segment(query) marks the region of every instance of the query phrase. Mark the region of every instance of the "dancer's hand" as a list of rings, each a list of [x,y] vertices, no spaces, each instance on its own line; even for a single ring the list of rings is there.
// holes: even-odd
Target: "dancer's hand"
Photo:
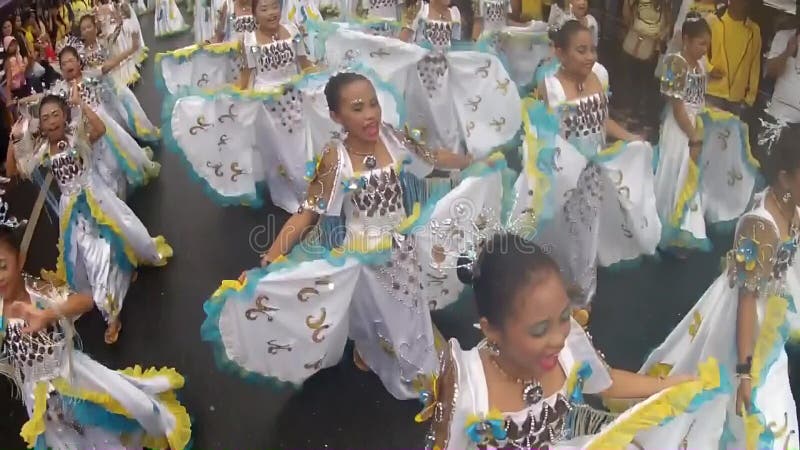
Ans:
[[[719,79],[723,78],[726,74],[726,73],[723,68],[718,67],[714,67],[709,73],[709,76],[713,79]]]
[[[737,392],[736,403],[736,413],[741,416],[743,412],[750,412],[751,397],[752,387],[750,378],[745,378],[743,377],[739,379],[739,384]]]
[[[265,253],[261,255],[261,265],[262,267],[266,267],[272,263],[272,261],[268,258],[268,254],[266,253]]]
[[[26,322],[26,326],[21,331],[25,333],[34,333],[43,330],[52,323],[57,320],[57,316],[49,309],[40,309],[30,303],[18,301],[10,305],[10,312],[12,316],[21,318]]]
[[[81,103],[80,89],[78,85],[77,81],[73,81],[71,86],[70,95],[70,103],[75,106],[79,106]]]

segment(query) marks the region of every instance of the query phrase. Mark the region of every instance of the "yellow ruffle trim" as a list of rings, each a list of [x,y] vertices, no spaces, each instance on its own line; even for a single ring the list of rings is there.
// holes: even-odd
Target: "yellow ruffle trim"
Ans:
[[[166,378],[169,382],[170,389],[179,389],[183,387],[185,382],[184,377],[178,373],[176,369],[168,367],[163,367],[160,369],[153,367],[144,370],[139,364],[122,370],[118,370],[117,372],[133,378],[143,379],[161,377]]]
[[[683,413],[691,403],[695,396],[704,391],[718,388],[720,384],[720,371],[718,362],[713,358],[709,358],[706,362],[699,364],[699,374],[696,380],[687,382],[668,388],[657,394],[655,398],[637,407],[638,410],[616,420],[612,426],[600,432],[584,449],[589,450],[598,450],[623,449],[632,441],[637,433],[658,425],[668,418],[675,417]]]
[[[766,364],[766,359],[773,350],[776,343],[780,338],[778,329],[785,323],[788,307],[788,299],[774,295],[767,298],[765,306],[764,318],[760,326],[759,334],[754,347],[751,372],[751,384],[754,390],[761,386],[761,376]],[[758,417],[745,415],[745,425],[746,447],[749,450],[757,449],[760,434],[765,431],[765,424],[760,421]]]
[[[617,141],[609,147],[601,150],[598,152],[597,157],[602,158],[607,158],[615,155],[619,153],[623,149],[625,145],[625,141]]]
[[[108,137],[112,144],[119,153],[119,156],[124,160],[125,164],[131,171],[136,172],[139,170],[134,162],[124,147],[120,143],[117,134],[113,132],[113,128],[106,126],[106,136]]]
[[[167,436],[156,436],[146,435],[142,443],[145,448],[158,449],[181,450],[185,449],[188,445],[191,438],[191,422],[187,410],[177,399],[174,392],[170,391],[158,396],[163,405],[172,415],[175,421],[172,431],[168,432]]]
[[[696,193],[699,185],[699,169],[696,163],[690,158],[688,162],[688,173],[677,199],[673,213],[670,222],[672,226],[676,228],[679,227],[683,219],[686,204],[687,204]]]
[[[127,241],[119,225],[105,213],[94,198],[90,189],[84,189],[83,191],[92,216],[97,223],[109,227],[116,235],[120,237],[123,243],[124,252],[128,260],[133,267],[137,267],[139,262],[133,249]],[[68,219],[70,217],[65,215]]]
[[[167,52],[162,52],[155,55],[155,63],[159,64],[164,57],[181,58],[189,58],[200,49],[218,55],[233,52],[238,52],[240,49],[240,41],[233,41],[231,42],[227,42],[201,45],[197,44]]]
[[[64,241],[65,237],[64,233],[68,226],[77,196],[70,196],[60,218],[60,226],[59,239],[57,244],[58,250],[58,254],[56,266],[56,276],[57,278],[66,282],[66,273],[65,252],[65,243]]]
[[[706,107],[703,112],[709,116],[713,121],[736,120],[742,121],[738,116],[726,111],[711,107]],[[760,163],[753,155],[751,150],[748,127],[742,127],[742,131],[745,135],[742,140],[745,143],[747,160],[753,167],[760,168]],[[702,121],[701,126],[702,128]]]
[[[531,122],[528,111],[535,103],[541,101],[531,98],[527,98],[523,100],[523,116],[524,141],[526,145],[528,154],[526,163],[524,169],[530,181],[534,183],[533,190],[533,197],[529,206],[534,211],[542,211],[546,193],[550,191],[550,183],[549,179],[538,167],[537,163],[539,155],[542,149],[541,143],[536,134],[534,126]],[[530,225],[535,227],[535,224]]]
[[[128,418],[133,419],[132,414],[114,398],[110,394],[81,388],[77,388],[73,386],[66,380],[61,377],[52,381],[53,386],[61,395],[78,399],[93,403],[102,407],[111,413],[121,415]]]
[[[156,247],[157,253],[161,256],[161,260],[153,265],[156,267],[162,267],[166,265],[169,258],[173,256],[174,252],[171,246],[167,242],[164,236],[160,235],[156,237],[155,236],[154,240]]]
[[[32,448],[35,446],[38,436],[45,432],[45,424],[44,419],[47,408],[48,382],[38,382],[34,389],[34,406],[33,411],[29,419],[22,427],[20,435],[28,445],[28,448]]]
[[[419,202],[415,202],[413,206],[412,213],[403,220],[397,227],[397,231],[400,233],[404,233],[408,232],[410,228],[414,225],[419,218],[421,214],[421,206]]]

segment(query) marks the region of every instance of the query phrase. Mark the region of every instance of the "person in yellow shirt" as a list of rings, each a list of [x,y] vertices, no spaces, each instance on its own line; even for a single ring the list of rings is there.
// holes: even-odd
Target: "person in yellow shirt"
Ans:
[[[749,0],[731,0],[727,11],[720,17],[711,15],[708,20],[712,33],[712,40],[709,52],[710,78],[707,91],[710,104],[740,115],[746,107],[754,104],[758,92],[761,64],[762,40],[758,24],[748,18]]]
[[[513,20],[521,23],[536,20],[540,21],[546,18],[544,9],[551,3],[550,0],[511,0],[511,14],[509,17]]]

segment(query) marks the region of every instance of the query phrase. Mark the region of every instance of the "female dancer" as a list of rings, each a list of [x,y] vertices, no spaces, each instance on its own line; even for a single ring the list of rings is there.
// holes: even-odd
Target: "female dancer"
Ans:
[[[345,72],[331,78],[325,90],[331,117],[348,131],[346,139],[331,142],[323,154],[308,189],[308,195],[300,210],[285,223],[273,244],[261,259],[265,267],[244,272],[240,282],[226,281],[205,306],[207,317],[202,329],[203,339],[212,343],[222,364],[250,377],[265,377],[298,384],[319,370],[336,364],[340,359],[348,336],[355,341],[357,363],[374,371],[391,394],[400,399],[416,398],[420,380],[436,372],[437,359],[428,303],[421,301],[428,267],[418,262],[417,254],[429,253],[431,249],[416,248],[412,233],[426,228],[413,223],[427,214],[404,207],[404,199],[412,193],[404,191],[401,181],[410,175],[424,176],[436,166],[442,169],[466,167],[470,159],[445,150],[433,151],[384,123],[375,89],[363,75]],[[494,178],[476,177],[469,194],[478,208],[500,201],[499,172],[493,171]],[[331,233],[317,234],[321,243],[330,238],[335,249],[329,252],[305,237],[316,226]],[[446,197],[436,204],[449,217],[453,210],[470,213]],[[325,226],[339,218],[344,220],[343,229]],[[267,342],[268,349],[250,346],[248,342]],[[433,219],[447,219],[434,214]]]
[[[216,23],[215,36],[215,42],[240,42],[245,33],[253,32],[256,28],[256,19],[253,13],[252,1],[248,0],[225,0],[219,13],[220,20]]]
[[[742,136],[747,128],[733,116],[723,119],[721,112],[705,111],[706,72],[702,58],[706,55],[711,35],[707,22],[698,15],[690,14],[684,23],[682,34],[683,49],[680,53],[669,55],[664,62],[664,72],[661,78],[661,91],[670,101],[661,130],[659,160],[656,172],[655,187],[657,206],[662,224],[662,237],[660,245],[662,249],[676,248],[682,258],[686,249],[711,249],[706,233],[706,219],[719,222],[733,220],[744,212],[749,203],[757,176],[757,167],[752,164],[746,147],[732,132],[724,142],[718,139],[719,132],[732,131]],[[704,145],[706,135],[709,141]]]
[[[66,47],[59,53],[59,61],[64,81],[56,84],[53,91],[65,96],[69,95],[72,84],[76,83],[83,101],[100,117],[106,127],[106,132],[102,139],[96,144],[93,153],[94,167],[98,174],[117,195],[120,199],[125,199],[130,188],[140,187],[159,174],[160,164],[151,160],[151,152],[141,147],[118,122],[122,122],[119,111],[122,107],[115,94],[113,87],[96,78],[84,74],[81,65],[81,59],[77,50],[72,47]],[[112,67],[119,57],[107,62],[107,67]]]
[[[10,378],[20,390],[30,418],[22,427],[21,435],[30,447],[64,450],[78,448],[124,448],[142,447],[179,450],[188,447],[191,435],[190,419],[185,409],[176,398],[175,391],[183,387],[184,378],[172,368],[143,370],[138,366],[119,371],[113,371],[95,361],[75,347],[73,321],[93,308],[92,298],[23,274],[20,247],[22,226],[4,214],[9,210],[4,201],[0,207],[0,296],[4,302],[0,314],[0,372]]]
[[[59,254],[56,277],[68,283],[71,288],[79,292],[91,292],[92,298],[108,324],[105,335],[106,344],[113,344],[117,340],[121,327],[119,316],[125,296],[139,263],[163,267],[173,252],[162,236],[152,238],[140,220],[100,179],[90,165],[92,145],[102,138],[106,130],[102,120],[81,98],[80,89],[75,84],[71,92],[71,101],[77,114],[74,127],[70,125],[70,108],[62,97],[54,95],[44,96],[39,107],[39,128],[44,141],[35,143],[32,148],[11,148],[7,164],[8,175],[20,174],[28,177],[35,168],[30,162],[49,165],[61,191]]]
[[[80,25],[82,46],[78,47],[84,65],[88,72],[95,78],[102,78],[102,75],[106,75],[140,50],[141,41],[139,35],[134,33],[132,46],[124,53],[111,56],[109,50],[122,30],[123,23],[117,24],[112,35],[101,39],[98,35],[99,31],[94,16],[88,15],[80,18]],[[112,85],[121,103],[119,112],[123,120],[122,125],[126,127],[131,134],[141,141],[154,142],[159,140],[159,131],[148,119],[136,97],[126,85]],[[93,73],[92,70],[101,72],[99,74]]]
[[[560,64],[558,71],[545,79],[538,89],[543,99],[531,108],[526,146],[524,179],[518,185],[522,191],[517,208],[531,208],[540,214],[535,241],[541,245],[554,246],[554,255],[568,281],[581,291],[577,304],[587,305],[594,293],[596,285],[596,267],[598,263],[605,266],[655,252],[661,231],[653,194],[652,148],[608,117],[607,74],[601,64],[596,64],[596,54],[590,30],[577,21],[568,21],[554,36],[554,45]],[[620,143],[604,150],[607,136],[633,143],[627,144]]]
[[[460,278],[473,286],[484,342],[465,352],[454,338],[443,355],[442,368],[436,386],[424,392],[422,398],[426,406],[416,421],[432,421],[426,448],[527,448],[574,449],[627,448],[632,441],[638,444],[637,448],[679,448],[680,437],[663,440],[664,430],[650,431],[657,428],[670,428],[669,421],[685,413],[692,413],[726,390],[724,375],[713,361],[701,366],[699,380],[688,376],[652,377],[610,368],[593,345],[590,337],[572,318],[572,309],[556,263],[540,248],[518,236],[503,233],[487,237],[475,261],[465,262],[459,272]],[[613,414],[593,409],[583,400],[583,394],[599,394],[604,398],[649,398],[617,419]],[[649,439],[637,434],[648,430]]]
[[[540,21],[533,21],[525,23],[514,22],[511,18],[510,0],[478,0],[473,6],[475,15],[472,30],[472,39],[491,48],[503,57],[503,61],[516,84],[520,87],[521,92],[529,92],[534,80],[534,73],[543,59],[547,58],[550,52],[549,39],[547,33],[547,24]]]
[[[291,25],[280,23],[281,9],[278,0],[255,0],[253,5],[259,25],[257,30],[244,35],[242,49],[244,64],[239,81],[241,89],[252,89],[245,92],[225,89],[212,92],[193,90],[169,98],[171,102],[163,109],[171,114],[163,122],[169,127],[167,144],[188,161],[193,175],[205,185],[208,193],[222,205],[245,204],[258,207],[262,202],[265,180],[274,204],[291,213],[296,212],[305,198],[308,178],[313,175],[315,152],[333,137],[341,134],[341,128],[331,121],[323,93],[324,86],[330,76],[330,72],[299,76],[299,70],[311,68],[299,31]],[[398,94],[378,81],[380,102],[387,109],[387,122],[397,126],[402,125],[402,102]],[[362,68],[352,68],[377,80],[377,76]]]
[[[770,186],[757,195],[750,209],[738,221],[732,250],[727,254],[727,267],[659,347],[648,358],[641,371],[650,373],[686,374],[701,360],[710,357],[715,357],[738,382],[737,395],[729,400],[718,413],[704,418],[703,426],[695,428],[695,435],[719,442],[726,448],[786,449],[800,446],[796,407],[789,385],[787,356],[784,347],[789,334],[800,326],[797,314],[797,300],[800,296],[800,282],[795,254],[798,246],[800,223],[797,206],[800,195],[800,155],[796,150],[800,129],[786,128],[778,140],[769,150],[765,172]],[[691,439],[688,447],[705,448]]]
[[[185,22],[178,6],[175,0],[156,0],[155,15],[155,37],[166,37],[186,31],[189,27]]]
[[[122,22],[122,29],[117,40],[115,48],[112,54],[120,54],[128,51],[134,44],[134,40],[138,40],[138,50],[132,55],[121,63],[117,70],[111,73],[118,85],[134,85],[140,78],[140,65],[146,59],[148,50],[142,37],[140,23],[133,9],[129,3],[124,2],[119,4],[119,18]]]

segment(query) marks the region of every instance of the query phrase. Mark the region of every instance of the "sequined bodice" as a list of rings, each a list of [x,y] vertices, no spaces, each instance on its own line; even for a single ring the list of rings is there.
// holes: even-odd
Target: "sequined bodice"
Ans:
[[[398,0],[369,0],[368,11],[367,13],[369,17],[396,20],[398,19]]]
[[[523,421],[519,423],[509,416],[505,418],[503,425],[506,435],[505,439],[497,439],[489,432],[486,443],[477,445],[477,449],[547,449],[550,445],[563,439],[566,432],[567,423],[566,418],[572,407],[566,398],[561,394],[557,394],[553,405],[546,403],[535,414],[533,408],[529,409]],[[479,423],[477,432],[481,432]]]
[[[278,83],[282,83],[298,73],[297,66],[297,54],[295,48],[296,42],[290,38],[272,42],[257,46],[255,45],[250,47],[250,52],[258,52],[258,64],[254,88],[264,87]]]
[[[15,368],[14,375],[20,383],[31,383],[44,380],[50,380],[62,376],[62,359],[65,349],[65,338],[57,327],[51,327],[44,331],[31,334],[21,332],[25,322],[18,319],[10,319],[6,326],[4,339],[2,343],[2,357]],[[5,320],[1,316],[0,321]]]
[[[361,235],[365,233],[368,238],[380,238],[386,233],[394,230],[406,217],[403,205],[403,192],[400,177],[394,166],[386,167],[358,174],[353,179],[345,181],[345,189],[349,194],[349,198],[345,204],[345,215],[347,222],[348,234]]]
[[[605,145],[605,121],[608,116],[608,97],[603,93],[598,93],[565,103],[560,106],[560,119],[561,125],[560,130],[562,137],[587,156],[592,156]]]
[[[506,1],[487,1],[483,0],[483,28],[487,31],[497,31],[506,25]]]
[[[687,77],[687,84],[685,96],[685,102],[701,108],[705,105],[706,81],[706,77],[704,73],[690,73]]]
[[[424,41],[428,43],[435,49],[446,49],[451,46],[453,35],[453,24],[447,21],[433,20],[424,20],[422,37]]]
[[[62,193],[69,195],[78,192],[82,187],[85,180],[86,169],[84,160],[74,148],[68,148],[50,157],[49,163],[54,177],[58,183]]]
[[[97,44],[94,48],[90,48],[87,46],[84,47],[82,57],[83,63],[90,67],[98,67],[103,65],[106,61],[108,57],[108,53],[105,48]]]
[[[235,33],[240,33],[251,32],[256,29],[256,24],[255,19],[253,15],[245,15],[237,16],[232,13],[230,17],[232,29]]]

